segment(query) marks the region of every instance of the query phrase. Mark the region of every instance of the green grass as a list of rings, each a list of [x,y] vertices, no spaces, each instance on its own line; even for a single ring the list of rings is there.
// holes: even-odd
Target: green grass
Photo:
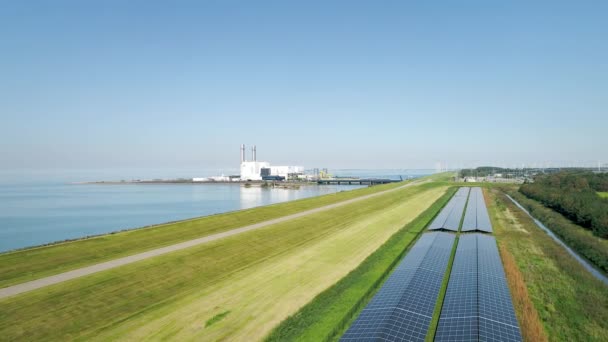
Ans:
[[[378,290],[409,247],[456,191],[456,187],[451,189],[414,220],[396,233],[391,238],[344,278],[328,289],[320,294],[316,298],[274,329],[266,339],[268,341],[318,341],[337,340],[354,320],[358,314]]]
[[[88,339],[120,327],[127,322],[138,322],[148,315],[162,316],[204,291],[236,274],[272,258],[278,258],[308,246],[373,215],[382,215],[386,210],[418,194],[437,187],[433,182],[385,194],[341,207],[219,240],[210,243],[114,269],[5,299],[0,301],[0,336],[9,340],[45,340]],[[222,325],[224,320],[212,326]]]
[[[603,198],[608,198],[608,192],[597,192],[598,195]]]
[[[121,232],[82,240],[0,254],[0,287],[3,287],[63,272],[120,257],[177,243],[280,217],[373,193],[401,186],[405,183],[394,183],[332,194],[250,209],[155,226],[147,228]]]
[[[496,210],[508,213],[505,217],[513,217],[507,226],[496,226],[495,233],[499,244],[504,246],[513,256],[524,279],[528,291],[550,341],[608,341],[608,288],[584,269],[559,245],[542,230],[534,224],[532,220],[501,193],[493,195],[494,203],[489,207],[492,218],[496,217]]]
[[[220,313],[214,316],[210,319],[206,321],[205,326],[206,327],[208,327],[220,321],[228,315],[231,311],[229,310]]]

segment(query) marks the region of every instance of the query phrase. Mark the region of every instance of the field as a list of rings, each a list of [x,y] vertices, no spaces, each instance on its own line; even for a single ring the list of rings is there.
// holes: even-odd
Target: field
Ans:
[[[608,198],[608,192],[597,192],[598,195],[603,198]]]
[[[265,340],[270,341],[314,341],[337,340],[362,309],[378,290],[391,272],[393,268],[401,259],[408,249],[432,219],[447,202],[457,189],[453,187],[431,206],[415,219],[395,234],[383,245],[354,270],[337,283],[322,293],[313,300],[275,328]]]
[[[537,341],[549,340],[554,341],[608,341],[608,288],[586,271],[560,246],[549,237],[546,233],[536,226],[530,218],[513,204],[500,191],[492,190],[489,194],[488,208],[495,227],[495,232],[509,281],[517,315],[521,325],[523,335],[526,340]]]
[[[0,287],[4,287],[112,259],[205,236],[307,210],[369,194],[401,186],[403,182],[366,188],[262,207],[155,226],[149,228],[128,231],[76,241],[0,254]]]
[[[276,325],[350,272],[401,228],[424,211],[448,189],[431,183],[402,189],[373,198],[206,244],[28,293],[0,301],[0,335],[8,339],[36,340],[95,339],[103,340],[114,339],[130,340],[171,338],[181,340],[249,340],[262,338]]]

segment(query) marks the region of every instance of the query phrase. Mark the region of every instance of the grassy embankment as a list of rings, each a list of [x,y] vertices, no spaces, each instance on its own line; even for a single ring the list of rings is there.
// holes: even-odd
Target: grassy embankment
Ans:
[[[589,261],[604,273],[608,273],[608,240],[595,235],[589,230],[577,225],[561,214],[551,209],[546,207],[538,201],[531,199],[516,191],[508,191],[509,195],[530,212],[533,217],[540,221],[571,248]]]
[[[361,201],[187,249],[9,298],[0,301],[0,336],[10,340],[120,339],[125,340],[157,339],[198,340],[253,340],[262,338],[276,325],[354,269],[389,238],[426,209],[446,191],[446,187],[428,183],[399,190]]]
[[[154,226],[144,229],[132,230],[69,242],[0,254],[0,288],[15,284],[36,279],[105,261],[213,234],[244,226],[261,222],[319,207],[402,186],[403,182],[354,190],[250,209]],[[433,178],[440,178],[443,176],[434,176]]]
[[[276,327],[266,339],[268,341],[320,341],[337,340],[354,320],[358,314],[380,288],[393,269],[425,228],[452,196],[457,188],[452,188],[419,216],[396,233],[384,244],[355,269],[337,283],[316,297],[309,303]]]
[[[515,306],[524,339],[530,341],[541,341],[545,340],[558,341],[608,341],[608,288],[584,269],[567,252],[542,230],[522,211],[518,208],[500,191],[490,191],[489,196],[489,209]]]

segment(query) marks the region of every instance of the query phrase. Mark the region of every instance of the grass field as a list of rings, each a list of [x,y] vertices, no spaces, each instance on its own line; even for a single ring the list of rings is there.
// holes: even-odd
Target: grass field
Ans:
[[[4,287],[112,259],[205,236],[307,210],[400,186],[405,183],[395,183],[386,185],[377,186],[273,205],[172,223],[160,225],[144,229],[133,230],[76,241],[0,254],[0,287]]]
[[[489,205],[490,214],[495,224],[495,234],[499,244],[515,305],[516,312],[521,325],[523,335],[529,340],[540,341],[544,340],[543,335],[551,341],[608,341],[608,288],[584,269],[559,245],[550,238],[546,233],[536,226],[530,218],[498,191],[491,191]],[[517,267],[508,263],[511,255]],[[534,320],[534,316],[538,317],[542,330]],[[522,279],[513,279],[518,271]],[[522,288],[522,281],[526,285]]]
[[[608,198],[608,192],[597,192],[598,195],[603,198]]]
[[[0,336],[9,340],[121,339],[130,340],[171,338],[181,340],[253,340],[262,338],[277,324],[351,271],[398,230],[421,213],[445,192],[446,188],[431,183],[403,189],[373,198],[206,244],[31,292],[0,301]]]
[[[361,310],[379,289],[390,273],[393,268],[401,259],[407,250],[437,213],[447,202],[457,189],[452,188],[415,219],[397,232],[384,244],[348,275],[319,295],[315,299],[277,326],[265,340],[269,341],[316,341],[337,340],[356,317]]]

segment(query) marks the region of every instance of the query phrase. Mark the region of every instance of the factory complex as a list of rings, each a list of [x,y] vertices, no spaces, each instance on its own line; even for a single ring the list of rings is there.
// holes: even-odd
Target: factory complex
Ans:
[[[308,181],[313,180],[313,176],[304,174],[304,166],[272,166],[269,162],[257,161],[257,153],[255,144],[251,149],[251,160],[246,160],[246,149],[243,143],[240,149],[240,175],[219,176],[200,178],[192,178],[192,182],[238,182],[261,181],[283,181],[287,180]]]
[[[273,166],[268,162],[257,161],[257,155],[256,146],[254,145],[251,150],[251,160],[247,162],[246,157],[245,145],[243,144],[241,148],[240,181],[247,181],[278,180],[292,180],[304,178],[304,166]]]
[[[257,153],[255,144],[251,149],[251,160],[248,161],[246,157],[246,148],[243,143],[240,148],[240,175],[225,175],[201,178],[192,178],[191,182],[230,182],[281,181],[304,182],[314,182],[318,184],[345,184],[350,185],[354,184],[365,185],[385,184],[403,180],[401,176],[399,180],[395,179],[375,178],[343,177],[337,177],[328,173],[327,169],[320,170],[316,169],[305,171],[304,167],[291,165],[285,166],[274,166],[267,162],[257,161]]]

